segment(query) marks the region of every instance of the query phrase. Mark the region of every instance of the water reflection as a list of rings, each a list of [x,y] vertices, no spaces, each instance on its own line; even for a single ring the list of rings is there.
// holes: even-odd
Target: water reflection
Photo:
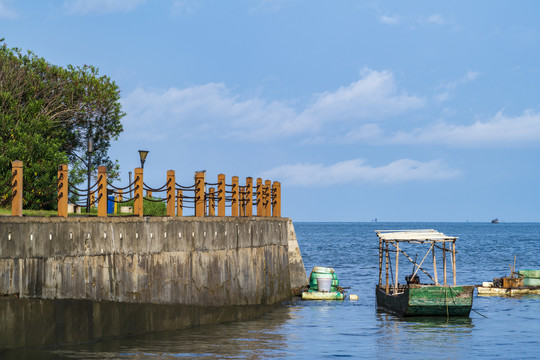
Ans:
[[[379,328],[378,335],[376,338],[377,352],[378,356],[382,358],[387,357],[389,353],[401,353],[420,357],[424,357],[428,354],[433,354],[434,350],[440,353],[440,357],[445,358],[454,358],[462,356],[459,344],[467,341],[471,336],[474,327],[473,320],[467,317],[399,317],[385,313],[377,313],[376,318]]]
[[[182,357],[190,357],[200,359],[218,358],[235,359],[255,359],[273,357],[284,357],[285,353],[287,337],[279,328],[290,319],[295,317],[295,310],[290,307],[282,307],[266,314],[261,318],[256,320],[200,327],[176,331],[161,332],[122,339],[103,341],[81,345],[65,347],[61,349],[33,350],[21,350],[9,352],[5,357],[9,359],[119,359],[166,359]]]

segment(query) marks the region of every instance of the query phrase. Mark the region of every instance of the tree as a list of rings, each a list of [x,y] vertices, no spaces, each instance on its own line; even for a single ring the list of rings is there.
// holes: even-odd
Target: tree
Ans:
[[[51,64],[31,52],[23,55],[20,49],[14,48],[10,49],[4,44],[0,49],[0,202],[6,203],[9,199],[9,181],[12,160],[22,160],[25,168],[25,207],[38,208],[55,208],[54,197],[56,193],[50,191],[51,186],[56,184],[57,168],[60,163],[70,162],[71,174],[70,181],[76,183],[82,182],[88,155],[86,151],[88,137],[93,137],[94,143],[93,164],[107,166],[113,178],[118,175],[118,164],[109,159],[108,152],[111,141],[117,139],[123,129],[120,121],[124,114],[119,103],[120,95],[118,87],[108,76],[100,76],[97,68],[86,65],[79,67],[69,66],[65,68]]]

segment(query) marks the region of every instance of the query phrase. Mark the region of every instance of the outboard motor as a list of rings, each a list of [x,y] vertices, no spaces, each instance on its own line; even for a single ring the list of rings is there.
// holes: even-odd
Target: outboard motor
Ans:
[[[408,285],[409,284],[420,284],[419,276],[411,274],[411,275],[406,276],[405,279]]]

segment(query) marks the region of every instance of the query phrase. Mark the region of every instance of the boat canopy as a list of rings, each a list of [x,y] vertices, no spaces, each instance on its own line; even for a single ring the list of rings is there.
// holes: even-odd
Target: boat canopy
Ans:
[[[413,273],[406,282],[414,281],[418,271],[422,272],[433,281],[434,285],[439,285],[436,250],[439,250],[442,254],[442,259],[443,275],[443,284],[447,286],[447,253],[450,257],[454,287],[456,284],[456,253],[455,245],[457,237],[446,235],[433,229],[414,229],[410,230],[375,230],[379,240],[379,286],[385,286],[387,295],[392,285],[394,295],[401,291],[398,283],[399,263],[399,258],[400,254],[406,257],[413,265]],[[421,261],[418,262],[409,255],[409,244],[421,244],[420,246],[428,245],[427,250]],[[433,269],[431,273],[423,267],[424,262],[431,252],[431,262]],[[392,267],[390,256],[390,252],[395,253],[395,260]],[[385,276],[383,282],[383,271]]]
[[[381,240],[395,242],[393,241],[404,242],[446,242],[455,241],[457,237],[448,236],[444,234],[433,229],[415,229],[413,230],[376,230],[377,235]]]

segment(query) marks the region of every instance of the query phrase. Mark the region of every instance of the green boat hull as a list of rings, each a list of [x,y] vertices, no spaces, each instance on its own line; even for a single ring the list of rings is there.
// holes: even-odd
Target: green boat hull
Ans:
[[[401,286],[399,294],[393,295],[390,288],[390,294],[386,294],[385,290],[385,286],[376,286],[376,291],[377,307],[381,310],[393,313],[403,317],[416,316],[469,316],[472,306],[474,286],[448,286],[426,285],[411,285],[407,286]]]

